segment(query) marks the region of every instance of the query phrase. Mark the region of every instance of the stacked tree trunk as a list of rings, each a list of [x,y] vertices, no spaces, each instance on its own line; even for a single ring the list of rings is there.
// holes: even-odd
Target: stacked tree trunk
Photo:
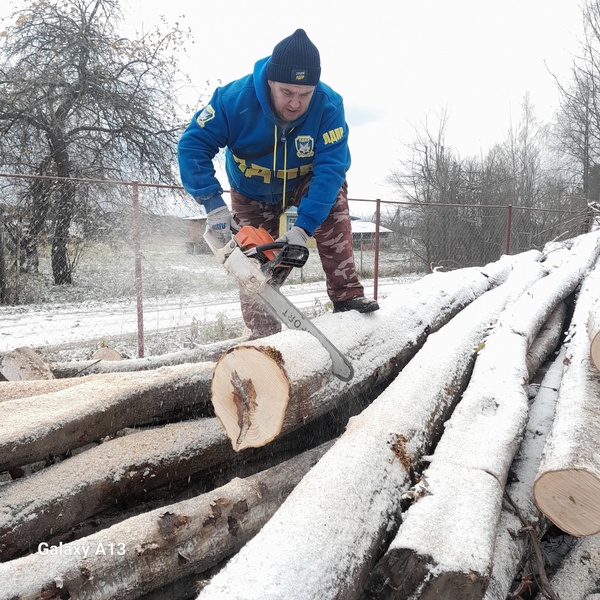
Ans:
[[[575,536],[586,536],[600,533],[600,414],[598,410],[600,395],[600,372],[593,365],[590,352],[590,338],[585,326],[600,305],[600,267],[596,267],[585,279],[579,294],[571,326],[565,372],[562,381],[554,422],[534,486],[535,501],[542,512],[564,531]]]
[[[590,358],[595,368],[600,372],[600,305],[597,304],[590,306],[588,321],[588,331],[590,342]]]
[[[587,234],[549,259],[534,251],[482,267],[432,274],[405,288],[400,296],[381,300],[381,310],[372,315],[326,314],[315,323],[351,359],[356,377],[345,383],[332,376],[329,356],[311,335],[290,330],[252,343],[244,340],[149,361],[107,361],[51,365],[50,379],[0,382],[0,590],[0,600],[142,598],[181,600],[197,596],[194,583],[204,579],[200,599],[338,598],[484,598],[494,562],[503,560],[493,547],[503,528],[515,525],[501,514],[503,486],[527,422],[526,382],[558,345],[566,315],[565,305],[598,255],[598,234]],[[492,465],[474,450],[475,443],[496,448]],[[454,545],[475,548],[470,557],[449,550]],[[488,431],[466,426],[470,419],[493,427]],[[437,531],[436,545],[417,531]],[[484,514],[476,525],[459,515]],[[505,446],[493,436],[505,425]],[[522,449],[521,460],[529,462],[536,452]],[[451,436],[472,441],[458,449]],[[513,547],[511,558],[523,551]]]
[[[319,342],[306,332],[286,331],[269,338],[245,343],[231,349],[217,362],[211,387],[211,396],[215,411],[236,450],[265,445],[280,434],[290,432],[352,397],[389,382],[420,348],[427,335],[437,330],[476,298],[506,279],[511,267],[511,260],[502,260],[483,269],[474,268],[448,273],[433,273],[408,288],[400,302],[383,307],[380,311],[356,319],[356,313],[329,314],[319,319],[319,328],[354,365],[354,378],[343,384],[331,373],[331,359]],[[529,262],[539,258],[539,253],[532,252],[520,258]]]

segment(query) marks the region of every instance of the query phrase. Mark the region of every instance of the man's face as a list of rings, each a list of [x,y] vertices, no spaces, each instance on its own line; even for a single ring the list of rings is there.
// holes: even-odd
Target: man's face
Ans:
[[[291,122],[301,117],[307,110],[314,92],[315,86],[301,85],[282,83],[269,80],[268,83],[270,87],[272,104],[275,114],[279,119],[285,122]]]

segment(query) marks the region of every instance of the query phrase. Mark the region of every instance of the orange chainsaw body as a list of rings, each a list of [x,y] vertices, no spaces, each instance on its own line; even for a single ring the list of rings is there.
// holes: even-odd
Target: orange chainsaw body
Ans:
[[[236,241],[242,250],[245,251],[255,248],[255,247],[273,243],[274,241],[273,237],[262,227],[255,227],[247,225],[242,227],[235,235]],[[272,250],[265,250],[264,253],[269,260],[274,260],[277,254]]]

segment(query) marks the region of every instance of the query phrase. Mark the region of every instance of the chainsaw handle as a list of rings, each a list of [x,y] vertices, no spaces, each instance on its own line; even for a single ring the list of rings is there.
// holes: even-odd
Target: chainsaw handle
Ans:
[[[275,241],[270,243],[255,246],[256,253],[261,253],[265,251],[277,249],[281,249],[287,245],[289,245],[285,241],[279,242]]]

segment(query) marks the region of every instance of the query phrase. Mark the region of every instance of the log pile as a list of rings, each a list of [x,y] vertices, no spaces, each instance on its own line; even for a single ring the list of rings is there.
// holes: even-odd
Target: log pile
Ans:
[[[550,524],[579,537],[597,534],[600,436],[590,415],[600,379],[593,362],[594,318],[598,310],[600,234],[592,231],[549,253],[530,252],[481,267],[429,275],[403,289],[401,296],[381,299],[381,310],[371,315],[326,314],[314,321],[352,361],[356,377],[344,383],[332,376],[329,356],[308,333],[288,331],[255,342],[242,339],[153,359],[39,365],[26,377],[15,355],[6,358],[0,397],[0,600],[51,599],[245,599],[470,599],[505,600],[526,580],[528,537],[521,531],[524,521],[546,531]],[[583,416],[592,427],[581,438],[564,437]],[[589,567],[582,587],[587,595],[600,592],[593,582],[600,574]],[[536,374],[542,386],[531,404],[527,393]],[[549,584],[566,585],[560,570]],[[34,365],[35,357],[27,349],[21,353]]]

